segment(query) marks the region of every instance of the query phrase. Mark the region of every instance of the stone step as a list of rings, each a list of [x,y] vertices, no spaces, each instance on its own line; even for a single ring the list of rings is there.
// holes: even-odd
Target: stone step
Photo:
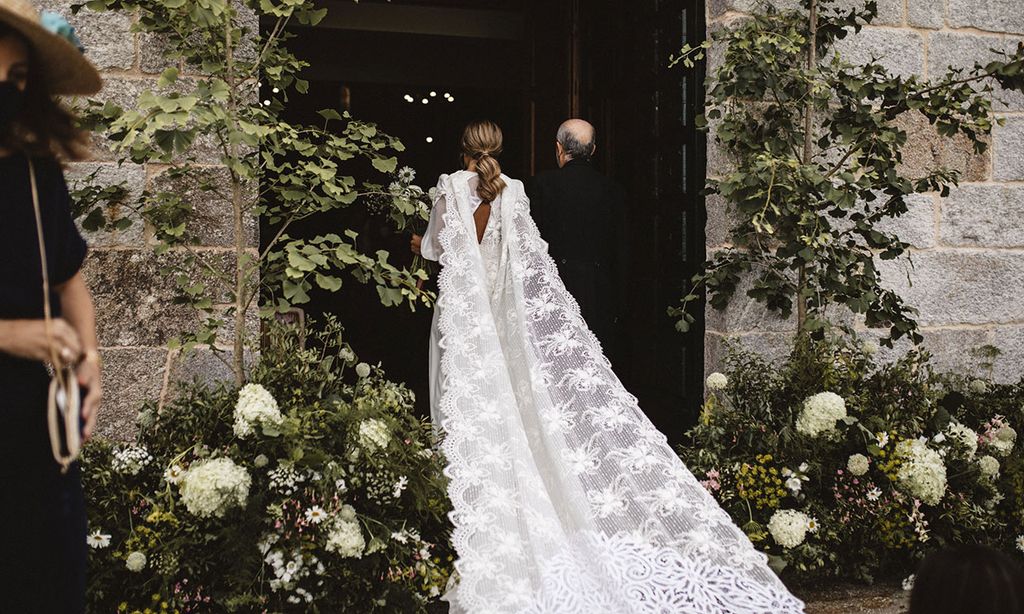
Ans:
[[[890,585],[859,586],[855,585],[834,585],[829,587],[796,589],[795,593],[806,602],[806,614],[906,614],[909,594],[898,586]]]

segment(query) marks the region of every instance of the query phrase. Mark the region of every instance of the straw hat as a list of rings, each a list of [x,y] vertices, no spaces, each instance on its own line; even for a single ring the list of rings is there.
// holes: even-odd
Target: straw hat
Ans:
[[[43,18],[29,0],[0,0],[0,22],[5,23],[23,35],[30,43],[43,69],[51,93],[57,95],[85,95],[97,93],[102,88],[102,80],[97,70],[85,57],[73,41],[77,42],[71,27],[56,14],[46,13],[46,26]]]

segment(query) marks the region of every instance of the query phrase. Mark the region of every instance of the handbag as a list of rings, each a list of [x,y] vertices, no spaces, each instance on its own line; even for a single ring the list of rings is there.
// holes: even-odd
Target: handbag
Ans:
[[[47,259],[35,167],[30,155],[28,161],[31,193],[35,217],[41,265],[44,314],[44,326],[49,343],[51,376],[47,398],[47,421],[52,453],[55,460],[60,466],[62,473],[66,473],[71,465],[79,456],[82,444],[81,403],[79,384],[72,364],[66,364],[57,353],[53,341],[53,320],[50,303],[50,288]]]

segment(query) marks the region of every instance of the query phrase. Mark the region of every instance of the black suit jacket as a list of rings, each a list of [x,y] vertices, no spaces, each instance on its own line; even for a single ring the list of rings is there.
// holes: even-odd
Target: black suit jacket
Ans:
[[[583,317],[599,339],[614,365],[620,357],[623,343],[621,328],[625,318],[626,280],[625,200],[623,190],[617,183],[601,174],[588,161],[570,160],[563,168],[538,174],[528,183],[527,192],[530,199],[531,213],[549,247],[566,287],[579,303]]]

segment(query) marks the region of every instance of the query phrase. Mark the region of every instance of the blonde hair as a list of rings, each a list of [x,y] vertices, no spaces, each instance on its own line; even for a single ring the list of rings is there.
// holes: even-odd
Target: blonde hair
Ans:
[[[478,195],[485,203],[492,203],[506,186],[501,176],[501,168],[496,158],[502,152],[503,144],[503,136],[500,127],[492,121],[483,120],[471,122],[464,130],[461,140],[462,153],[476,161],[476,170],[479,176]]]

